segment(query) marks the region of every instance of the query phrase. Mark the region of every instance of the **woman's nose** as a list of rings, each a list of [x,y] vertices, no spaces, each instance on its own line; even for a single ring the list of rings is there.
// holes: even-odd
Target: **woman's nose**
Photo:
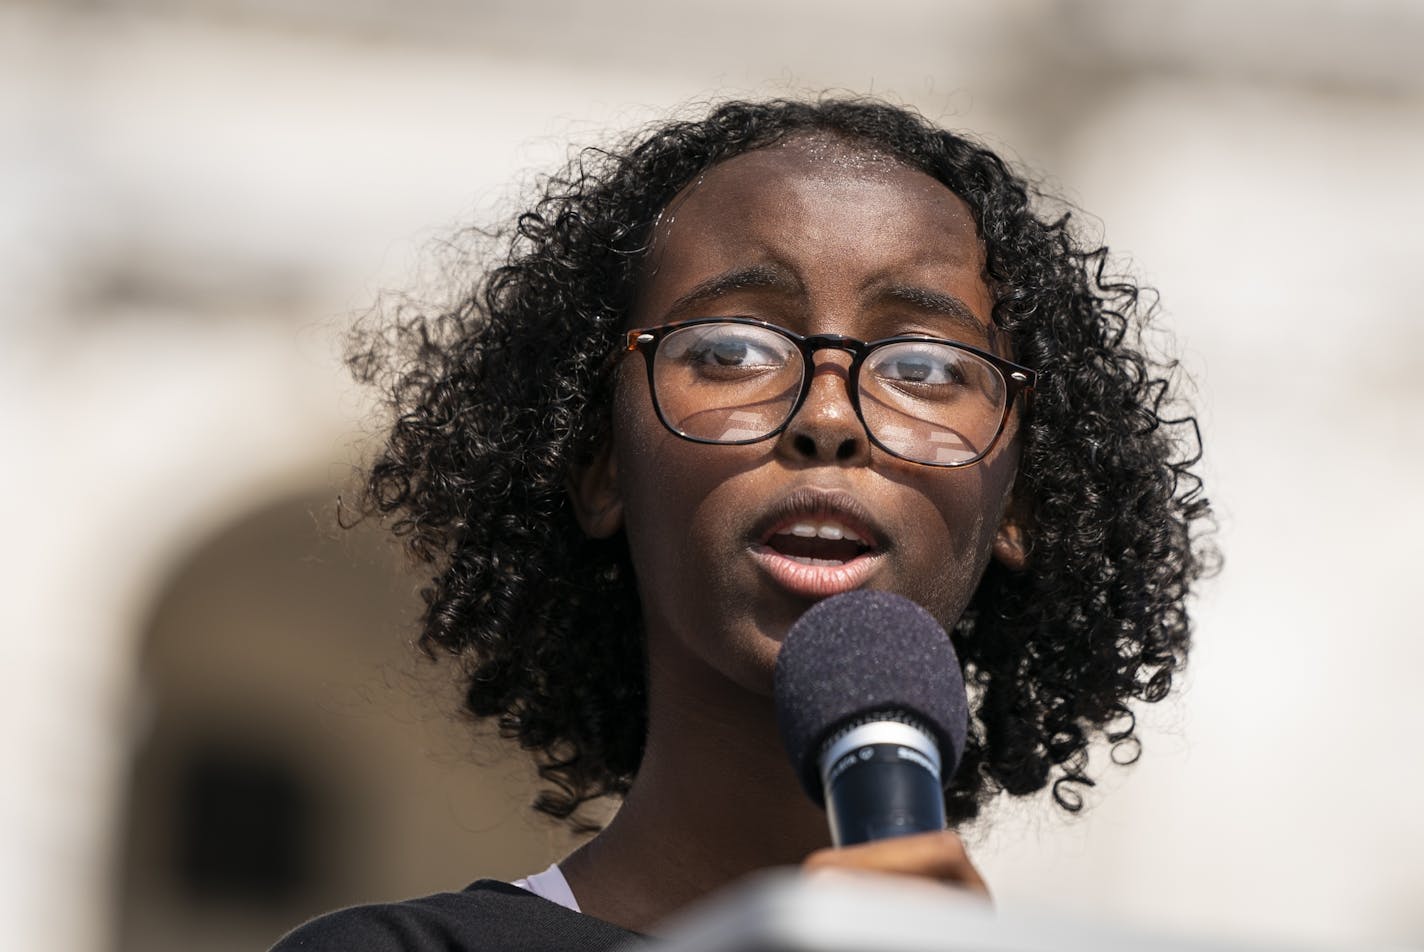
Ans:
[[[848,373],[851,355],[836,351],[822,351],[815,361],[810,385],[806,398],[779,438],[778,450],[793,460],[848,465],[858,465],[868,461],[870,445],[865,428],[856,411],[851,396],[852,386]]]

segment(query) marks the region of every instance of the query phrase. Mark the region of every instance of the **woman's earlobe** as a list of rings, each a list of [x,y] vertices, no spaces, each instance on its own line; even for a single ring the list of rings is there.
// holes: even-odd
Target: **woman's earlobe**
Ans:
[[[993,541],[992,554],[996,560],[1010,570],[1021,571],[1026,567],[1028,556],[1028,545],[1025,531],[1018,519],[1011,513],[1005,513],[1001,520]]]
[[[609,538],[619,531],[623,524],[623,508],[612,444],[608,441],[601,446],[588,464],[574,468],[567,477],[566,488],[576,517],[583,531],[592,538]]]

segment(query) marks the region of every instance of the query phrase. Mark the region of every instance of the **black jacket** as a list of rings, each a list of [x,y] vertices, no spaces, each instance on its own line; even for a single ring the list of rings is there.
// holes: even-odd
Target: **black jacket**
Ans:
[[[512,885],[494,880],[479,880],[457,893],[445,893],[399,902],[357,906],[329,913],[303,924],[279,940],[271,952],[586,952],[611,950],[640,938],[638,934],[568,909]]]

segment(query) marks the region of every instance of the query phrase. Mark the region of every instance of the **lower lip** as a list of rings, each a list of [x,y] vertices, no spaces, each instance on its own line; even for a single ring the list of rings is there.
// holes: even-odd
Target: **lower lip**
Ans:
[[[810,598],[823,598],[859,588],[867,582],[876,569],[880,556],[876,553],[863,554],[848,562],[832,565],[812,565],[796,561],[763,544],[758,544],[751,547],[752,556],[773,581],[794,595]]]

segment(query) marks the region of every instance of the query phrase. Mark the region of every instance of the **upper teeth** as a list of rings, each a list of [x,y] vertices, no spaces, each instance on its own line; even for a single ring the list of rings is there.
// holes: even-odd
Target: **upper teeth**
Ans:
[[[806,538],[819,538],[831,540],[837,540],[844,539],[856,542],[863,541],[854,531],[842,525],[835,523],[819,523],[808,521],[794,523],[788,530],[783,530],[797,537]]]

